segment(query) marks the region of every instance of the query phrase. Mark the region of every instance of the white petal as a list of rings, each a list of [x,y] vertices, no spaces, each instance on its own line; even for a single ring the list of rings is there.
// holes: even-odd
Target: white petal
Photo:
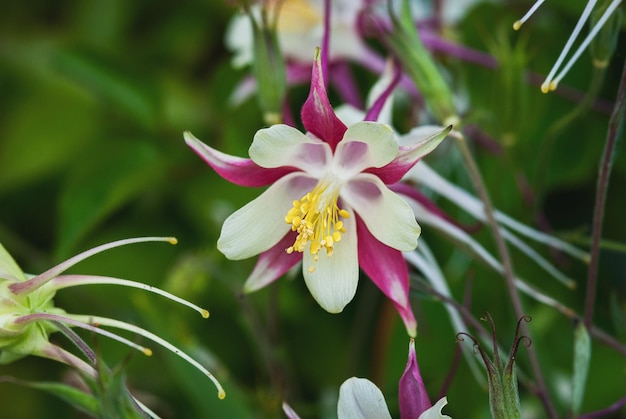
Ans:
[[[419,419],[451,419],[451,417],[447,415],[442,414],[441,411],[446,404],[447,406],[447,397],[443,397],[433,406],[427,410],[422,413],[419,417]]]
[[[410,146],[422,141],[439,133],[445,129],[446,127],[434,125],[424,125],[412,129],[412,130],[398,138],[398,141],[401,146]]]
[[[359,274],[357,243],[356,226],[354,217],[343,219],[345,231],[340,242],[335,243],[333,254],[330,258],[323,249],[318,252],[318,260],[314,261],[309,249],[309,244],[303,252],[303,273],[306,284],[312,295],[322,308],[331,313],[340,313],[353,298],[356,292]],[[311,267],[315,268],[313,272],[308,272]]]
[[[391,419],[383,394],[377,386],[367,379],[352,377],[344,382],[340,388],[340,392],[338,404],[338,419]]]
[[[290,229],[290,225],[284,222],[284,217],[292,206],[292,201],[299,198],[315,186],[316,180],[312,179],[300,172],[296,172],[287,175],[277,181],[258,197],[231,215],[224,223],[217,245],[218,249],[228,258],[235,260],[244,259],[260,253],[274,246]]]
[[[233,54],[232,65],[236,68],[240,68],[250,64],[253,60],[254,55],[253,46],[253,32],[251,23],[249,17],[243,14],[240,14],[233,17],[226,30],[225,43],[227,47]]]
[[[363,220],[368,229],[376,239],[390,247],[402,251],[411,251],[417,247],[417,240],[421,232],[420,228],[415,219],[415,215],[408,203],[399,196],[387,188],[379,178],[372,174],[362,173],[345,185],[341,192],[341,196],[355,211]]]
[[[308,137],[298,130],[287,125],[278,124],[258,131],[255,135],[249,151],[250,158],[261,167],[272,168],[287,166],[297,167],[318,177],[323,169],[332,158],[332,153],[329,145],[321,141]]]
[[[341,172],[345,172],[351,175],[356,174],[368,168],[375,167],[382,167],[389,163],[397,156],[399,147],[393,131],[388,125],[375,122],[363,121],[350,126],[345,133],[343,138],[337,147],[333,164],[335,168]]]
[[[334,109],[336,115],[345,125],[349,126],[363,121],[366,114],[361,110],[349,104],[343,104]]]

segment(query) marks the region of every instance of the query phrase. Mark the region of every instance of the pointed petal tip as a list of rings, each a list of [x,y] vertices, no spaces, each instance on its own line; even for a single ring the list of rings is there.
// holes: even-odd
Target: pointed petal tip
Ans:
[[[406,326],[407,332],[410,338],[411,338],[411,342],[413,342],[413,352],[414,350],[414,340],[417,336],[417,325],[415,324],[413,325],[408,325]]]
[[[190,146],[194,143],[201,142],[189,131],[184,131],[183,133],[183,137],[186,143]]]

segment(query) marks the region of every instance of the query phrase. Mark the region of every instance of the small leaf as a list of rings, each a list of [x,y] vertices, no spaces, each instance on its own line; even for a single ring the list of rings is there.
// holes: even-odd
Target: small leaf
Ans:
[[[579,412],[584,396],[591,355],[591,343],[589,335],[586,328],[581,321],[576,327],[574,331],[574,355],[573,376],[572,383],[573,387],[572,394],[572,410],[575,417]]]
[[[10,254],[7,251],[0,242],[0,280],[12,279],[23,281],[27,279],[24,274]]]

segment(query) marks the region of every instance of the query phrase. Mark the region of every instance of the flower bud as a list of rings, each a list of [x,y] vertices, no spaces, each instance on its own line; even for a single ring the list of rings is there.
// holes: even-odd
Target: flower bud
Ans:
[[[456,125],[458,121],[451,91],[440,70],[420,39],[412,14],[409,0],[402,0],[399,16],[395,14],[390,5],[389,12],[393,26],[391,32],[381,29],[382,35],[381,41],[387,45],[401,63],[404,69],[412,79],[425,99],[426,104],[437,119],[445,125]]]
[[[602,69],[608,66],[610,60],[616,48],[617,44],[618,35],[620,31],[622,20],[622,13],[621,9],[617,9],[613,13],[609,15],[608,19],[601,28],[590,44],[590,51],[592,58],[594,67]],[[594,28],[606,12],[607,8],[611,5],[612,1],[604,0],[590,16],[590,27]]]
[[[487,320],[491,323],[493,344],[493,359],[489,359],[475,338],[464,332],[457,334],[457,339],[463,342],[462,336],[467,336],[474,342],[475,348],[481,356],[487,369],[488,377],[489,397],[491,416],[495,419],[513,419],[522,418],[516,372],[515,359],[520,342],[527,346],[531,344],[528,337],[524,336],[519,336],[519,330],[522,321],[528,322],[531,320],[530,316],[524,316],[519,319],[516,328],[513,346],[510,352],[506,365],[503,365],[502,360],[500,359],[494,323],[489,313],[484,316],[481,320]]]
[[[280,123],[282,119],[281,112],[286,86],[286,74],[284,58],[278,42],[277,29],[277,20],[280,2],[274,6],[263,4],[259,22],[248,8],[248,13],[253,29],[253,49],[254,53],[253,68],[253,73],[258,85],[258,100],[266,123],[270,125]],[[272,13],[272,18],[268,15]]]

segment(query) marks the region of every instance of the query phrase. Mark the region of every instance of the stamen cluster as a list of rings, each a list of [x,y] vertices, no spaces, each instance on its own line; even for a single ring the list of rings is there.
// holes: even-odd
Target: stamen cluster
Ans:
[[[299,200],[293,200],[293,206],[285,217],[285,222],[292,225],[292,230],[298,233],[293,245],[286,249],[286,253],[303,252],[310,241],[310,252],[317,262],[320,249],[324,248],[328,257],[332,256],[335,243],[340,241],[346,231],[340,218],[346,218],[350,216],[349,212],[338,207],[338,192],[328,192],[328,184],[322,182]],[[313,272],[316,268],[312,266],[308,271]]]

